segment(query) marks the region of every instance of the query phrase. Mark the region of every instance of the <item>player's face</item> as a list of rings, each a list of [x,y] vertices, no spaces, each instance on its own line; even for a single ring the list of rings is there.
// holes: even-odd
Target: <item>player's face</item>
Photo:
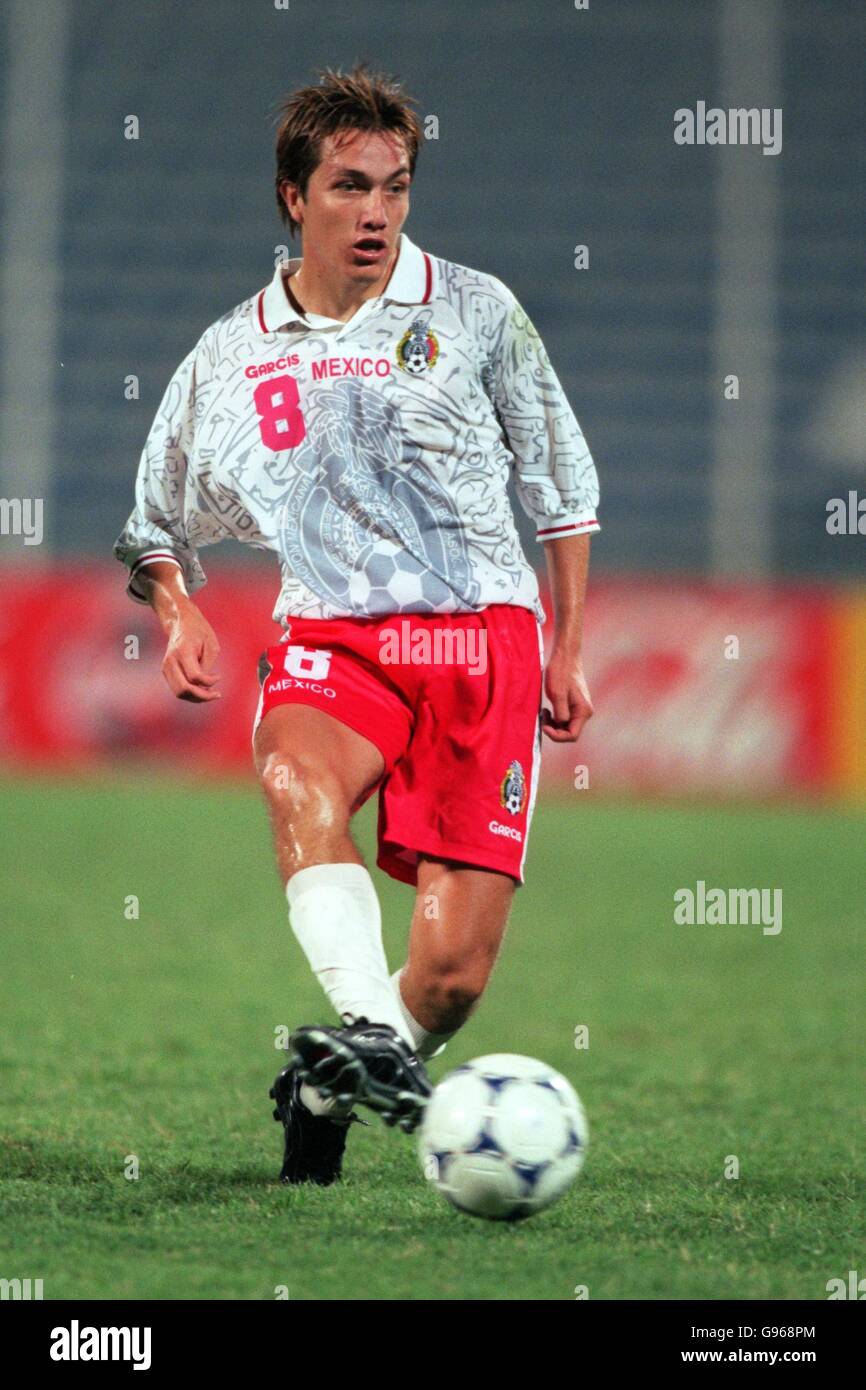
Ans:
[[[308,181],[306,199],[297,194],[287,197],[287,204],[302,228],[304,258],[312,257],[320,274],[343,276],[358,284],[372,285],[390,269],[400,232],[409,210],[410,176],[405,148],[400,140],[388,134],[359,131],[340,137],[330,136],[323,142],[322,159]]]

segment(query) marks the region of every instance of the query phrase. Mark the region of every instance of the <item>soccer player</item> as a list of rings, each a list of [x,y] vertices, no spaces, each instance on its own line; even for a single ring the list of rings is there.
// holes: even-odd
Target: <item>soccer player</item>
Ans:
[[[206,582],[197,552],[227,536],[270,550],[280,559],[282,584],[272,617],[285,629],[259,661],[261,695],[253,733],[254,760],[267,805],[292,928],[340,1023],[299,1028],[292,1036],[293,1055],[271,1091],[286,1134],[282,1181],[330,1183],[339,1177],[348,1127],[362,1104],[408,1131],[417,1124],[431,1088],[424,1065],[470,1017],[489,979],[524,862],[538,780],[542,730],[553,741],[575,741],[592,711],[581,660],[582,611],[598,490],[593,459],[538,335],[512,292],[496,277],[423,252],[403,232],[422,131],[401,84],[360,65],[347,74],[328,70],[284,102],[278,133],[276,191],[281,216],[302,239],[303,257],[280,261],[269,284],[209,327],[172,377],[142,454],[133,512],[114,550],[130,570],[129,593],[152,606],[168,640],[162,673],[175,697],[199,703],[218,699],[217,636],[191,597]],[[378,789],[378,867],[416,890],[405,965],[388,974],[375,886],[350,833],[352,814]],[[545,550],[555,622],[553,645],[544,674],[538,584],[519,542],[507,491],[509,476]]]

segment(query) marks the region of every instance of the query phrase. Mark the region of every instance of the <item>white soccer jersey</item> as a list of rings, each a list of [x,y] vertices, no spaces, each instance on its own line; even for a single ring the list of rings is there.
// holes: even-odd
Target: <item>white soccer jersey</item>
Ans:
[[[181,567],[190,594],[206,583],[197,552],[228,536],[277,553],[283,581],[272,617],[284,625],[291,616],[318,618],[477,610],[500,602],[530,608],[543,620],[535,574],[522,551],[507,492],[509,475],[540,539],[597,531],[597,475],[588,447],[536,330],[507,286],[493,276],[429,255],[401,234],[397,262],[383,295],[365,302],[345,324],[313,313],[302,316],[287,297],[285,279],[302,265],[299,258],[278,266],[270,284],[210,326],[174,374],[160,405],[138,467],[135,508],[113,551],[130,569],[129,593],[142,602],[136,571],[155,560],[171,559]]]

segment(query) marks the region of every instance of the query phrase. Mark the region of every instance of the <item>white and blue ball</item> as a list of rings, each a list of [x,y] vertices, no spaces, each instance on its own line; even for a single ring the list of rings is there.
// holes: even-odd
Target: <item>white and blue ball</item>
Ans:
[[[419,1155],[425,1176],[447,1199],[464,1212],[487,1219],[512,1221],[525,1218],[551,1205],[566,1191],[581,1170],[588,1146],[588,1126],[581,1102],[567,1079],[543,1062],[513,1054],[493,1054],[470,1061],[449,1073],[434,1090],[419,1131]]]

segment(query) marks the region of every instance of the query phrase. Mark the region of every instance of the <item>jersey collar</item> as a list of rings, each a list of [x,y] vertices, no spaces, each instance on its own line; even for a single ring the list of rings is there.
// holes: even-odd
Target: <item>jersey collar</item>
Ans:
[[[434,266],[431,257],[415,245],[405,233],[400,233],[398,259],[380,301],[408,304],[427,304],[434,293]],[[305,319],[299,315],[288,299],[282,273],[286,267],[294,274],[302,265],[302,258],[293,258],[279,264],[269,285],[257,295],[254,313],[255,327],[259,333],[265,334],[295,326],[303,328],[336,322],[311,313]]]

